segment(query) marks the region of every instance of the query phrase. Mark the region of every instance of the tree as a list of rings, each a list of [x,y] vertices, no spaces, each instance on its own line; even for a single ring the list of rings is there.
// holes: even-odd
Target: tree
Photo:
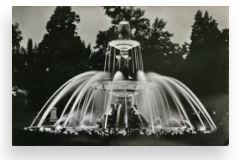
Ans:
[[[28,40],[27,44],[27,48],[28,62],[29,64],[33,62],[34,57],[34,53],[33,42],[31,38],[29,39]]]
[[[23,37],[22,38],[22,33],[19,29],[19,24],[17,23],[13,24],[12,25],[12,52],[13,54],[17,54],[20,53],[20,42],[22,41]]]
[[[183,60],[182,56],[182,52],[180,51],[181,47],[180,45],[172,42],[171,39],[174,35],[165,30],[166,25],[167,23],[162,19],[156,18],[153,23],[151,28],[150,29],[150,34],[148,39],[147,40],[147,47],[143,48],[145,63],[144,63],[146,67],[145,68],[150,70],[154,69],[154,71],[155,71],[166,74],[172,74],[169,72],[172,72],[173,65],[177,65],[181,60]]]
[[[152,23],[152,28],[149,30],[151,31],[148,40],[149,43],[148,44],[147,49],[152,51],[156,53],[159,52],[161,52],[163,54],[169,54],[170,51],[172,51],[172,47],[174,47],[174,45],[170,40],[173,35],[174,34],[169,33],[168,31],[164,31],[165,25],[166,27],[166,21],[165,23],[163,19],[156,18],[154,21],[153,25]]]
[[[50,19],[47,23],[46,27],[47,33],[44,35],[43,40],[39,43],[38,48],[37,54],[34,54],[35,59],[33,64],[30,69],[29,74],[29,78],[32,82],[28,88],[32,98],[35,103],[40,104],[46,101],[49,96],[59,87],[66,81],[70,78],[84,71],[89,70],[88,58],[91,53],[91,45],[86,46],[84,42],[76,32],[77,24],[80,23],[80,17],[69,7],[63,7],[56,7],[53,14]],[[32,48],[32,43],[30,40],[29,45],[29,49]],[[43,93],[41,97],[39,97],[39,93]],[[36,50],[34,48],[34,53]]]
[[[20,76],[24,67],[24,64],[25,56],[23,52],[24,51],[21,47],[20,42],[22,41],[23,37],[22,38],[22,33],[19,29],[19,27],[18,23],[14,23],[16,24],[12,24],[12,66],[13,86],[16,85],[21,86],[22,82],[22,77]]]
[[[211,91],[215,92],[216,91],[223,90],[222,86],[226,81],[226,72],[228,69],[228,62],[224,59],[228,59],[228,52],[226,48],[228,48],[228,44],[224,42],[227,38],[228,33],[225,31],[220,31],[217,24],[216,20],[209,16],[208,11],[205,11],[204,16],[201,11],[197,11],[195,17],[195,21],[192,27],[191,39],[190,50],[190,54],[187,56],[186,69],[188,73],[189,84],[195,84],[194,88],[201,88],[203,92],[207,91]],[[223,68],[225,69],[220,69]]]
[[[219,85],[221,85],[223,91],[228,92],[229,86],[229,29],[223,29],[221,32],[220,38],[220,42],[218,46],[220,46],[219,50],[220,50],[218,58],[218,65],[217,63],[218,69],[218,77],[216,78],[219,78]]]
[[[31,38],[29,40],[28,38],[27,47],[27,52],[28,54],[32,54],[33,50],[33,42]]]
[[[46,28],[47,32],[44,36],[42,41],[39,45],[39,50],[40,54],[45,54],[46,59],[44,60],[45,68],[49,67],[54,71],[55,66],[58,68],[56,65],[61,65],[61,63],[67,63],[73,66],[74,70],[69,72],[74,75],[83,71],[88,70],[89,66],[88,65],[88,58],[90,53],[86,53],[90,51],[88,51],[84,41],[82,41],[79,35],[78,36],[76,30],[76,26],[80,21],[80,17],[75,12],[71,10],[71,7],[56,7],[55,11],[48,22]]]
[[[77,34],[76,31],[76,26],[80,21],[80,17],[75,12],[71,10],[71,7],[56,7],[54,13],[51,17],[46,26],[47,34],[45,34],[43,39],[41,43],[39,45],[39,49],[41,53],[44,53],[53,55],[59,55],[55,57],[55,58],[67,60],[76,60],[77,57],[78,61],[81,55],[81,58],[86,58],[86,55],[84,55],[86,49],[85,44]]]
[[[94,68],[103,69],[104,58],[108,42],[115,39],[118,39],[118,33],[117,26],[120,21],[124,20],[129,21],[132,32],[132,36],[131,38],[140,42],[143,52],[144,63],[145,69],[160,72],[163,70],[163,64],[167,55],[171,54],[175,54],[175,51],[177,44],[172,43],[171,40],[172,34],[165,30],[166,22],[163,21],[163,19],[156,18],[151,27],[150,20],[144,16],[145,11],[139,8],[118,6],[116,7],[109,6],[104,8],[105,14],[112,19],[112,26],[108,30],[104,31],[100,31],[97,36],[96,44],[95,48],[97,51],[92,57],[93,64],[95,64]],[[152,61],[157,62],[154,64],[160,64],[159,66],[153,65],[154,63]],[[169,61],[172,58],[169,56]],[[97,63],[97,68],[96,66]]]
[[[44,36],[42,41],[39,45],[39,50],[40,54],[47,54],[47,59],[46,63],[47,67],[53,67],[59,63],[67,62],[71,65],[80,64],[78,63],[83,63],[83,66],[80,68],[76,68],[76,70],[82,68],[82,70],[86,69],[85,67],[86,59],[88,58],[89,54],[87,48],[85,44],[77,34],[76,30],[76,26],[80,21],[80,17],[75,12],[71,10],[71,7],[56,7],[56,8],[53,14],[47,24],[46,28],[47,32]],[[48,65],[51,64],[51,66]]]

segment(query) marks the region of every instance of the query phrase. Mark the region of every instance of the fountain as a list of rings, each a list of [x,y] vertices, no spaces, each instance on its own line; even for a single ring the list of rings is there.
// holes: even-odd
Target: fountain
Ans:
[[[119,23],[119,39],[109,42],[105,57],[104,72],[91,71],[80,74],[74,77],[62,85],[49,99],[38,113],[31,124],[27,129],[31,130],[36,129],[40,131],[46,131],[57,132],[64,129],[70,132],[83,131],[90,131],[116,129],[120,132],[121,129],[131,129],[140,130],[144,129],[151,133],[155,133],[160,131],[164,133],[194,133],[198,132],[208,133],[216,130],[216,126],[203,105],[191,90],[179,81],[173,78],[153,73],[144,73],[143,61],[140,44],[139,42],[129,39],[131,38],[129,22],[123,21]]]

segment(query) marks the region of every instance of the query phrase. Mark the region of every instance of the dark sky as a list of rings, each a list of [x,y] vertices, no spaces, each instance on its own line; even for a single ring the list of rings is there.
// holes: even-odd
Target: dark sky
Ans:
[[[152,23],[156,17],[163,18],[167,23],[166,29],[170,32],[174,34],[173,41],[179,43],[190,42],[191,26],[194,21],[194,16],[197,10],[199,9],[203,11],[207,10],[212,17],[217,20],[220,29],[227,28],[229,27],[229,7],[160,7],[154,6],[156,7],[139,7],[145,10],[145,16],[150,19]],[[45,26],[50,17],[53,13],[55,7],[36,7],[32,6],[25,7],[22,6],[18,7],[13,7],[13,15],[12,19],[13,23],[18,22],[24,38],[22,42],[22,46],[26,46],[28,38],[32,38],[34,42],[38,43],[42,40],[43,36],[46,32]],[[110,19],[104,15],[104,10],[100,7],[72,7],[75,12],[80,15],[81,21],[77,27],[77,31],[81,37],[85,42],[90,43],[93,47],[95,44],[96,36],[99,30],[106,30],[110,25]]]

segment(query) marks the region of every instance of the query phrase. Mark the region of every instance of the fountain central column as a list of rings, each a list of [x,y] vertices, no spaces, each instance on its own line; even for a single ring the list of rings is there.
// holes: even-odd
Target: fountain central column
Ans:
[[[131,32],[130,25],[127,21],[123,21],[121,22],[120,22],[118,27],[119,39],[115,40],[109,42],[105,58],[105,62],[104,71],[107,71],[112,73],[113,74],[118,71],[121,71],[124,75],[126,79],[129,79],[135,77],[138,70],[143,70],[143,63],[140,44],[138,41],[131,40]]]

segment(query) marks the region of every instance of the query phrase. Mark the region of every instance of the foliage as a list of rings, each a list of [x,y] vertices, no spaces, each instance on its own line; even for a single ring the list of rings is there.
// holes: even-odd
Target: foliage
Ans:
[[[185,68],[187,72],[187,76],[186,78],[188,82],[192,87],[202,91],[203,92],[212,92],[225,90],[226,92],[228,89],[228,31],[227,29],[223,30],[224,31],[219,30],[217,22],[210,16],[207,11],[203,15],[201,11],[198,11],[195,16],[195,21],[192,27],[191,41],[190,48],[190,54],[187,56]]]
[[[20,43],[22,40],[23,39],[21,31],[19,29],[19,24],[17,23],[13,24],[12,25],[12,65],[13,63],[12,68],[13,85],[19,84],[19,83],[23,81],[22,76],[21,78],[22,73],[21,71],[25,68],[24,67],[25,53],[23,48],[21,48]]]
[[[66,81],[70,78],[76,75],[89,69],[89,64],[88,59],[91,53],[91,45],[85,45],[85,42],[81,40],[80,36],[76,32],[76,26],[80,21],[80,17],[75,12],[71,10],[71,7],[56,7],[54,12],[50,19],[47,23],[46,28],[47,32],[44,36],[42,41],[37,45],[33,45],[32,39],[28,39],[27,48],[20,51],[22,56],[16,57],[17,61],[12,64],[14,65],[20,63],[23,67],[18,71],[18,75],[14,77],[14,81],[16,80],[18,81],[15,85],[25,88],[29,91],[29,95],[31,100],[40,107],[52,93]],[[18,29],[15,33],[21,33]],[[17,80],[20,76],[22,81]]]
[[[118,36],[117,25],[120,21],[124,20],[129,21],[132,32],[132,39],[136,40],[140,42],[142,47],[144,60],[145,70],[153,70],[159,72],[164,72],[164,66],[165,60],[171,61],[173,56],[175,61],[178,56],[180,62],[183,58],[177,55],[182,52],[177,50],[181,48],[178,44],[174,44],[171,40],[172,34],[165,30],[166,22],[162,19],[156,18],[151,27],[150,20],[144,16],[145,11],[139,8],[132,7],[112,6],[104,7],[104,8],[105,14],[112,19],[112,26],[108,30],[104,31],[100,31],[97,36],[96,45],[95,47],[97,51],[92,58],[92,61],[94,61],[94,64],[98,64],[98,66],[93,66],[93,68],[103,68],[103,62],[108,42],[112,40],[117,39]],[[160,66],[152,65],[156,63],[161,65]]]
[[[182,52],[181,48],[183,47],[178,44],[172,42],[171,39],[174,35],[165,30],[166,25],[167,23],[162,19],[156,18],[153,23],[151,28],[150,29],[150,34],[147,40],[147,44],[145,48],[143,48],[143,52],[146,54],[143,54],[145,62],[145,66],[146,70],[153,70],[160,73],[167,74],[165,73],[171,74],[172,70],[174,70],[174,68],[173,64],[178,65],[180,64],[183,59],[182,55],[186,54]]]
[[[12,25],[12,50],[13,54],[16,54],[20,52],[20,42],[21,42],[23,38],[20,30],[19,29],[19,24],[17,23],[13,24]]]

